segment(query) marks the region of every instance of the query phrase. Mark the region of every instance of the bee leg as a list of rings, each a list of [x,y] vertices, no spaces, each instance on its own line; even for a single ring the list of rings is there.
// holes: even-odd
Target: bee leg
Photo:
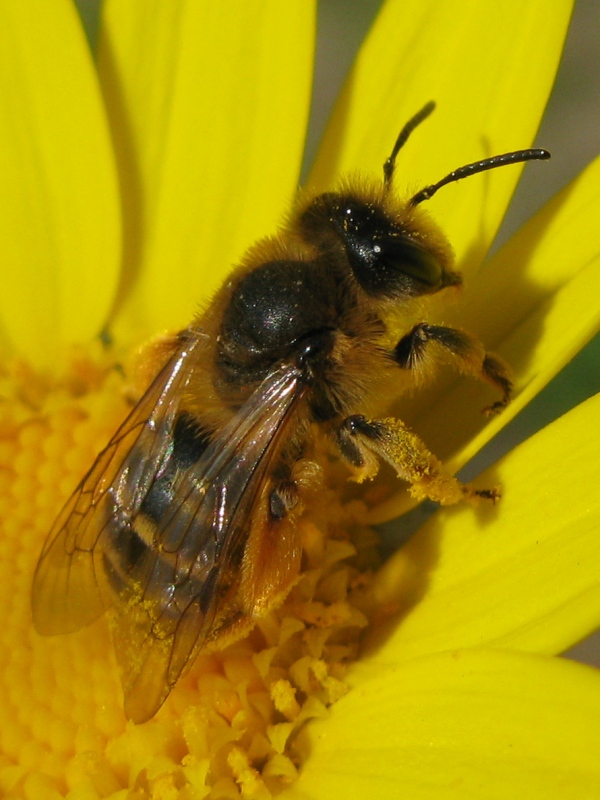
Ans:
[[[336,432],[336,441],[341,454],[356,470],[356,477],[358,481],[374,477],[378,469],[378,459],[384,460],[395,469],[399,477],[409,483],[409,491],[418,501],[427,498],[445,505],[453,504],[465,499],[472,500],[481,497],[495,501],[499,498],[498,490],[477,490],[445,472],[440,461],[427,449],[422,441],[400,420],[393,418],[370,420],[361,415],[354,415],[346,418]]]
[[[300,570],[302,551],[300,532],[297,518],[302,510],[301,486],[291,478],[282,478],[271,488],[266,487],[253,513],[245,549],[239,593],[240,605],[246,616],[256,619],[281,603],[296,580]]]
[[[512,389],[512,383],[507,365],[498,357],[485,351],[482,344],[474,337],[462,331],[449,327],[419,323],[397,343],[393,351],[394,360],[404,369],[415,369],[426,361],[430,344],[435,343],[457,359],[460,370],[477,378],[482,378],[501,390],[502,398],[484,409],[485,414],[490,415],[501,411],[509,402]]]
[[[240,587],[241,606],[246,614],[254,618],[262,616],[270,609],[281,603],[298,577],[302,554],[300,517],[309,498],[315,498],[315,492],[322,484],[322,468],[315,460],[288,454],[289,461],[278,465],[277,473],[272,477],[273,482],[266,486],[252,516],[245,552]]]
[[[269,497],[269,509],[271,517],[276,520],[282,519],[286,516],[297,506],[299,497],[298,492],[298,487],[295,481],[287,480],[289,481],[282,481],[271,490]]]

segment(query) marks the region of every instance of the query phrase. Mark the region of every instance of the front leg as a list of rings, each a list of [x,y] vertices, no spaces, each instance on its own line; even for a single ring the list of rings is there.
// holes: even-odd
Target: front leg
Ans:
[[[410,332],[400,339],[393,351],[394,360],[404,369],[416,369],[425,362],[430,344],[436,344],[457,359],[460,370],[477,378],[484,378],[502,391],[502,398],[484,409],[484,413],[489,415],[501,411],[509,402],[512,388],[512,384],[507,366],[497,356],[485,352],[483,345],[474,337],[460,330],[442,326],[419,323]]]
[[[358,481],[374,477],[379,467],[379,459],[383,459],[395,469],[399,477],[409,483],[409,491],[417,500],[430,499],[444,505],[454,504],[462,500],[482,497],[495,501],[499,496],[498,490],[477,490],[444,472],[441,462],[428,450],[420,439],[400,420],[393,418],[368,421],[362,414],[346,417],[336,432],[336,442],[342,457],[354,467]]]

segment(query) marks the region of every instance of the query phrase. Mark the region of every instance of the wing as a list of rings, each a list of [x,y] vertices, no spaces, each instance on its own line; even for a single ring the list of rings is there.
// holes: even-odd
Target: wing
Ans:
[[[126,527],[131,524],[169,451],[172,440],[172,429],[182,395],[196,362],[201,343],[199,338],[190,336],[171,357],[83,479],[59,515],[46,541],[34,575],[32,593],[32,609],[35,628],[42,634],[49,635],[71,632],[91,623],[113,602],[102,564],[102,551],[111,530],[118,526]]]
[[[126,601],[117,605],[112,621],[117,654],[122,669],[126,715],[138,723],[149,719],[160,707],[182,673],[205,643],[236,627],[242,632],[250,626],[236,595],[240,582],[245,545],[251,528],[253,509],[271,463],[277,452],[292,410],[303,393],[302,375],[296,367],[285,365],[274,369],[223,429],[214,435],[197,463],[185,470],[165,469],[160,479],[166,482],[160,489],[162,497],[168,497],[159,519],[148,519],[142,506],[137,527],[152,526],[152,544],[144,544],[138,535],[135,559],[121,560],[113,566],[112,573]]]
[[[240,578],[244,549],[254,504],[290,413],[302,393],[301,371],[290,365],[275,367],[229,423],[209,440],[200,456],[188,465],[177,451],[176,429],[182,395],[198,361],[199,339],[190,338],[170,359],[83,480],[56,521],[43,550],[34,576],[32,605],[35,627],[43,634],[66,633],[88,625],[110,607],[116,654],[121,668],[127,716],[138,723],[151,717],[165,700],[180,675],[206,641],[218,638],[220,631],[235,628],[244,615],[234,599]]]

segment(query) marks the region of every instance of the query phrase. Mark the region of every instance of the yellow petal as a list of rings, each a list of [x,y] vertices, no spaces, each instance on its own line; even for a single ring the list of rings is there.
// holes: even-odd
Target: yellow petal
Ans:
[[[2,291],[0,295],[0,313],[7,336],[20,352],[38,364],[46,364],[56,357],[59,344],[87,340],[101,330],[113,300],[119,266],[120,216],[114,164],[98,88],[89,52],[73,3],[63,0],[48,4],[41,0],[24,3],[3,3],[0,7],[0,159],[0,250],[2,254]]]
[[[390,668],[369,680],[356,682],[355,688],[337,703],[328,719],[308,724],[300,746],[310,751],[297,783],[281,796],[286,800],[323,800],[330,798],[386,800],[403,797],[412,800],[440,800],[444,798],[488,800],[598,798],[600,783],[600,676],[596,670],[566,661],[499,651],[458,651],[415,660]]]
[[[423,438],[436,455],[445,459],[447,469],[454,473],[471,458],[529,402],[592,337],[600,328],[600,248],[597,235],[597,222],[600,212],[600,157],[544,208],[515,236],[465,288],[465,295],[459,307],[446,309],[444,323],[460,326],[478,335],[488,348],[502,355],[513,369],[515,377],[515,400],[496,418],[488,422],[480,412],[493,396],[486,385],[455,378],[443,389],[438,385],[403,404],[400,414]],[[376,510],[375,521],[393,518],[408,508],[406,492],[402,491]]]
[[[358,168],[377,177],[401,126],[430,99],[437,101],[438,109],[414,134],[398,158],[396,180],[398,192],[412,192],[438,180],[461,165],[510,150],[530,146],[550,92],[568,24],[572,3],[566,0],[554,4],[550,15],[543,0],[519,4],[506,0],[492,3],[458,0],[399,0],[386,3],[359,55],[331,121],[310,182],[318,189],[329,188],[337,175]],[[479,264],[495,234],[521,170],[511,166],[442,190],[428,206],[450,239],[463,270]]]
[[[384,608],[397,611],[388,637],[384,624],[379,628],[377,642],[383,645],[370,657],[376,662],[390,662],[460,646],[500,646],[546,653],[560,652],[595,629],[600,621],[600,495],[597,488],[600,483],[600,394],[570,412],[515,449],[477,480],[478,487],[501,485],[503,495],[496,507],[482,503],[476,509],[458,508],[440,511],[385,566],[378,579],[378,596]]]
[[[99,50],[99,68],[120,161],[128,217],[126,265],[129,295],[121,311],[118,326],[128,325],[138,337],[162,327],[181,327],[221,282],[225,273],[254,239],[274,231],[296,188],[308,113],[314,37],[314,3],[298,0],[283,4],[273,0],[251,3],[233,2],[226,11],[222,5],[205,2],[173,3],[107,0]]]

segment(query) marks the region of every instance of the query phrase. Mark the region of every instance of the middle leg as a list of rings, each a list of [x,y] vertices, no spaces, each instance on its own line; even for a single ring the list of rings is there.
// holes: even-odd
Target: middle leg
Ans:
[[[456,360],[461,372],[486,380],[502,391],[502,398],[484,409],[484,414],[494,414],[503,409],[510,400],[512,385],[508,368],[499,357],[486,352],[481,342],[470,334],[450,327],[419,323],[407,334],[400,339],[393,351],[394,360],[404,369],[416,369],[425,364],[428,355],[428,351],[431,345],[437,345]]]

